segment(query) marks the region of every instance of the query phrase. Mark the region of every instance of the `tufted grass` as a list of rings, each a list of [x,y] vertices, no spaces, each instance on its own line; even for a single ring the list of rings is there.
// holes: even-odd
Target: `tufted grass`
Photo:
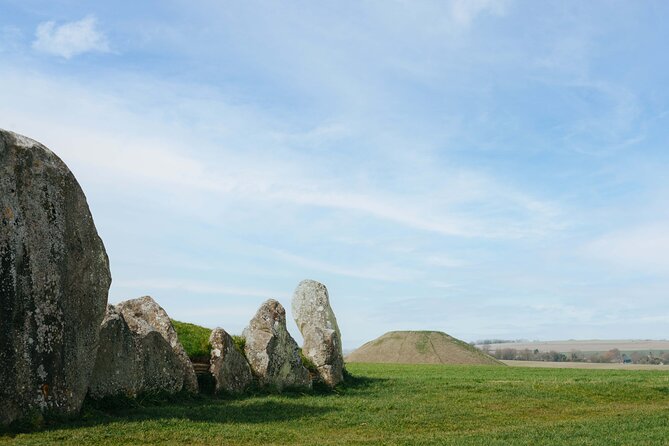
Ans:
[[[175,401],[155,399],[123,407],[87,408],[80,419],[47,425],[33,432],[0,436],[0,443],[23,445],[53,444],[76,445],[87,444],[110,445],[122,444],[325,445],[607,445],[666,445],[669,441],[669,374],[665,372],[614,370],[552,369],[482,366],[348,364],[347,368],[352,375],[347,384],[330,393],[268,395],[256,394],[233,398],[202,396]]]
[[[208,360],[210,356],[211,345],[209,344],[209,340],[212,330],[204,327],[171,319],[171,321],[177,333],[178,338],[189,357],[193,360],[201,359]]]

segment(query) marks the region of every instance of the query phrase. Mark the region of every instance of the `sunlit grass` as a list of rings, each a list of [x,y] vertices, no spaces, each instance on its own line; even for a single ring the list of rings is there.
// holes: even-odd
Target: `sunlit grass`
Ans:
[[[603,370],[543,369],[477,366],[349,364],[348,368],[355,378],[331,393],[272,395],[252,395],[231,399],[221,399],[207,396],[176,402],[153,403],[127,409],[87,410],[81,420],[48,426],[39,431],[0,438],[16,444],[42,444],[51,442],[63,444],[278,444],[333,445],[337,444],[498,445],[514,444],[603,445],[665,445],[669,436],[669,374],[660,372]]]

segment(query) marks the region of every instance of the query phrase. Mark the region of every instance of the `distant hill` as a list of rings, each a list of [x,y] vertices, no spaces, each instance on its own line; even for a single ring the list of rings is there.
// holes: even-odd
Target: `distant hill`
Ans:
[[[393,331],[365,344],[345,357],[347,362],[390,363],[425,364],[469,364],[500,365],[504,364],[467,343],[441,332],[433,331]]]

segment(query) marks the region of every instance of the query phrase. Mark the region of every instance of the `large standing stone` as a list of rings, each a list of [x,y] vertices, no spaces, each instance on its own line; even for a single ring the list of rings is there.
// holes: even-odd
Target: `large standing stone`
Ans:
[[[320,379],[329,386],[333,387],[343,380],[344,363],[340,333],[335,315],[330,305],[328,292],[326,286],[314,280],[304,280],[299,284],[294,293],[292,301],[292,313],[298,327],[304,338],[303,354],[312,361],[317,368]]]
[[[117,395],[135,396],[142,392],[160,392],[175,393],[181,390],[184,384],[184,371],[179,358],[165,338],[158,331],[133,332],[126,322],[122,314],[113,306],[109,305],[100,330],[100,342],[96,361],[89,388],[89,395],[94,398]]]
[[[240,393],[247,389],[252,382],[253,378],[250,367],[246,359],[241,352],[238,351],[231,336],[221,328],[217,328],[212,331],[209,341],[211,348],[210,372],[214,377],[215,383],[215,391],[235,394]]]
[[[6,424],[34,410],[48,410],[65,414],[76,412],[81,408],[95,361],[100,324],[104,315],[111,278],[105,249],[95,227],[85,196],[74,176],[63,162],[42,144],[11,132],[0,130],[0,424]]]
[[[308,371],[302,364],[297,344],[287,331],[285,309],[278,301],[271,299],[263,303],[244,331],[246,356],[253,372],[258,378],[260,384],[274,387],[280,390],[287,387],[292,388],[306,387],[311,388],[312,383]]]
[[[194,394],[198,391],[198,387],[197,378],[192,363],[186,353],[178,338],[177,334],[165,310],[159,305],[149,296],[143,297],[122,302],[116,305],[117,310],[123,315],[126,322],[132,331],[139,334],[146,334],[152,331],[156,331],[161,334],[170,345],[179,360],[184,373],[183,389]]]

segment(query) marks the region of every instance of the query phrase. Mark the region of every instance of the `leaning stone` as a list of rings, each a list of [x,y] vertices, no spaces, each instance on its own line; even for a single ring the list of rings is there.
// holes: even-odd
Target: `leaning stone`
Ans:
[[[106,314],[101,327],[100,336],[100,344],[94,369],[89,388],[89,396],[96,399],[108,396],[121,395],[133,397],[143,392],[157,392],[176,393],[182,389],[184,382],[184,372],[179,359],[168,342],[155,330],[142,333],[133,332],[127,324],[122,314],[113,305],[108,305]]]
[[[304,339],[303,354],[312,361],[317,368],[320,379],[329,386],[333,387],[343,380],[344,362],[340,332],[335,315],[330,305],[328,292],[326,286],[314,280],[304,280],[298,286],[294,293],[292,301],[292,312],[296,323]]]
[[[275,300],[271,299],[263,303],[244,331],[245,343],[245,353],[252,370],[261,385],[273,387],[279,390],[286,388],[311,388],[312,384],[308,371],[302,364],[297,344],[287,331],[285,310],[281,304]]]
[[[184,376],[183,389],[192,393],[197,393],[198,389],[197,378],[192,363],[178,339],[177,333],[172,324],[169,317],[163,308],[159,305],[149,296],[145,296],[139,298],[125,301],[115,305],[119,312],[123,314],[125,320],[132,331],[141,334],[146,334],[152,331],[156,331],[160,333],[170,345],[179,360]]]
[[[242,393],[249,387],[252,382],[253,378],[250,367],[246,359],[241,352],[238,351],[231,336],[221,328],[215,328],[211,334],[209,340],[212,349],[211,352],[210,371],[214,378],[215,382],[215,392],[220,392],[236,394]]]
[[[0,130],[0,424],[7,424],[36,410],[65,414],[79,412],[85,396],[96,357],[100,324],[103,318],[111,279],[106,252],[94,224],[84,193],[74,176],[63,162],[42,144],[11,132]]]

